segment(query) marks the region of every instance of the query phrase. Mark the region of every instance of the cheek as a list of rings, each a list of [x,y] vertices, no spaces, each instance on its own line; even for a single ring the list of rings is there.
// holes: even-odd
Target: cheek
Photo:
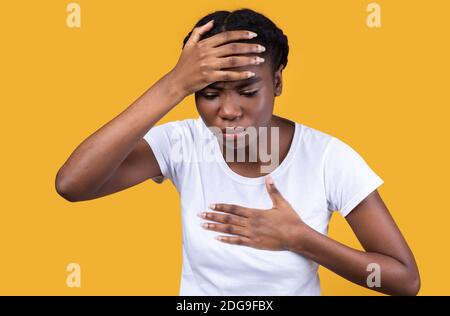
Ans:
[[[256,115],[262,116],[267,115],[271,115],[273,110],[274,100],[274,99],[273,95],[268,92],[267,89],[264,89],[259,91],[259,92],[255,97],[247,99],[248,101],[244,104],[248,105],[246,106],[246,110],[250,113],[254,113]]]
[[[200,97],[196,97],[195,100],[196,107],[199,114],[203,119],[206,122],[211,123],[216,115],[217,111],[217,105],[213,102],[204,99]]]
[[[202,113],[208,110],[207,104],[206,103],[204,99],[199,96],[195,95],[195,104],[198,112],[201,113]]]

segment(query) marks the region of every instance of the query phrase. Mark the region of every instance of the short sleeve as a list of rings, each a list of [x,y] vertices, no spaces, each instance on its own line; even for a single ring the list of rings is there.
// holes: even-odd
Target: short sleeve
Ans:
[[[174,143],[180,139],[180,121],[174,121],[154,126],[144,135],[143,139],[148,143],[152,150],[159,166],[163,177],[156,177],[151,179],[157,183],[161,183],[168,178],[174,183],[175,171],[175,166],[172,155],[172,150]]]
[[[330,141],[326,150],[324,160],[324,180],[328,206],[329,211],[338,211],[342,216],[346,216],[366,197],[381,185],[383,181],[369,166],[365,161],[355,150],[345,143],[337,138],[333,137]]]

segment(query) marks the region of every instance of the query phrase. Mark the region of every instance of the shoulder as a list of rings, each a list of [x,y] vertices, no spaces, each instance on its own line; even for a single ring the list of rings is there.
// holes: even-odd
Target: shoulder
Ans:
[[[299,144],[302,148],[302,152],[311,155],[318,156],[324,156],[328,152],[330,145],[334,142],[339,140],[334,136],[325,132],[302,123],[296,122],[297,125],[300,129],[300,137]]]
[[[187,129],[187,130],[196,128],[197,123],[197,119],[189,118],[190,119],[176,120],[170,121],[162,123],[157,124],[152,128],[164,128],[169,130],[184,129],[182,130]]]
[[[302,124],[298,123],[301,128],[301,138],[299,144],[300,150],[304,157],[313,163],[321,162],[323,166],[327,165],[346,164],[362,163],[364,159],[353,147],[340,138],[315,128]]]

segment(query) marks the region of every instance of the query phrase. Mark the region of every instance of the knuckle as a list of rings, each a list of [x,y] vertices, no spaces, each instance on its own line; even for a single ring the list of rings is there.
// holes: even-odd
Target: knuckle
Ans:
[[[207,77],[209,73],[207,70],[204,69],[200,71],[200,73],[202,76],[203,77]]]
[[[224,223],[231,223],[232,219],[231,215],[225,215],[224,218]]]
[[[234,67],[235,66],[237,65],[238,61],[237,57],[233,57],[235,56],[229,58],[229,64]]]
[[[202,49],[206,46],[205,45],[203,41],[201,41],[197,43],[197,47],[200,49]]]
[[[203,61],[200,61],[199,65],[200,69],[205,70],[208,68],[208,62],[205,60],[201,60]]]
[[[229,73],[225,73],[223,76],[223,81],[228,81],[232,78],[231,77]]]

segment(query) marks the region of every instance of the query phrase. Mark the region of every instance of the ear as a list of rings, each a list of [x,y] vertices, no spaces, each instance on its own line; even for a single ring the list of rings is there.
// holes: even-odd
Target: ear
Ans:
[[[277,96],[281,95],[282,91],[282,71],[284,67],[284,65],[280,65],[280,66],[276,72],[275,71],[274,80],[274,95]]]

